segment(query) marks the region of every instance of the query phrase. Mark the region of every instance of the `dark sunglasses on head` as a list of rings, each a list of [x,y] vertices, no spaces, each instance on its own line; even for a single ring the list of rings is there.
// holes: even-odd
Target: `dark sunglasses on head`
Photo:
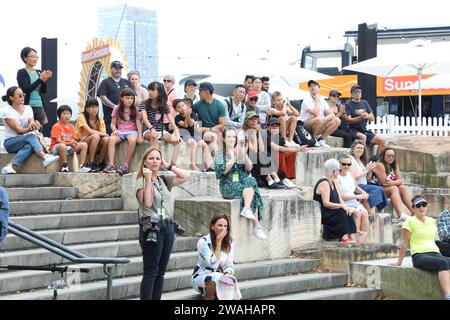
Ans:
[[[349,167],[353,164],[349,163],[339,163],[343,166],[347,166]]]
[[[248,100],[253,101],[258,101],[258,98],[251,98]]]
[[[426,202],[422,202],[420,203],[419,203],[413,206],[416,208],[425,207],[427,207],[427,203]]]

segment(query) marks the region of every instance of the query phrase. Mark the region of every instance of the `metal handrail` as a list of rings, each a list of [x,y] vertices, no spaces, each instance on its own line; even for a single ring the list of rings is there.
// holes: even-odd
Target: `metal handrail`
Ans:
[[[14,222],[9,221],[8,230],[11,233],[40,247],[45,249],[70,261],[76,263],[103,264],[103,271],[107,277],[107,299],[112,301],[112,285],[114,272],[118,264],[127,264],[131,260],[124,258],[94,257],[90,257],[71,249],[53,240],[43,236]]]

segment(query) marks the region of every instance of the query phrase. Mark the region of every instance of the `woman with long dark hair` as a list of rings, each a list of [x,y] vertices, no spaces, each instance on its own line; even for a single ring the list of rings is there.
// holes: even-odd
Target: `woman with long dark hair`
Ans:
[[[180,135],[178,128],[175,123],[174,118],[170,111],[168,103],[167,94],[164,86],[162,83],[154,81],[148,85],[149,99],[141,103],[139,108],[140,108],[142,114],[144,125],[144,134],[143,132],[144,139],[149,141],[152,146],[157,147],[158,139],[174,145],[174,149],[172,153],[171,162],[172,164],[176,164],[180,148],[183,141]],[[174,130],[173,134],[169,133],[164,125],[164,119],[167,118],[170,125]]]
[[[164,276],[174,242],[173,201],[171,198],[170,189],[185,182],[190,178],[190,174],[178,168],[174,165],[168,165],[163,162],[162,155],[160,150],[152,147],[146,150],[140,162],[137,173],[136,188],[136,195],[139,206],[139,242],[142,250],[143,260],[143,276],[140,291],[140,300],[160,300],[163,288]],[[176,173],[174,177],[164,178],[157,176],[162,168]]]
[[[53,74],[51,70],[35,70],[39,57],[36,50],[30,47],[26,47],[21,50],[20,56],[25,65],[25,67],[19,70],[17,74],[17,81],[18,85],[22,90],[26,94],[24,104],[31,106],[33,113],[33,118],[42,126],[48,122],[44,107],[45,107],[44,96],[47,91],[47,81],[51,78]]]
[[[229,219],[226,215],[215,215],[210,222],[209,234],[203,237],[198,241],[197,248],[199,256],[199,261],[193,272],[192,279],[193,288],[203,296],[205,300],[222,299],[240,299],[241,295],[234,275],[235,271],[234,262],[234,246],[231,235],[231,227]],[[232,285],[224,286],[219,285],[223,282],[229,283]],[[226,290],[227,287],[231,287],[230,290]]]

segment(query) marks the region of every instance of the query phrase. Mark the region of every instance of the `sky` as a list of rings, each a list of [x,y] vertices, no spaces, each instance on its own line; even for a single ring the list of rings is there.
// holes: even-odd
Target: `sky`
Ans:
[[[16,71],[24,66],[20,58],[20,50],[27,45],[36,49],[40,55],[41,37],[58,38],[59,46],[59,72],[58,95],[62,98],[77,95],[81,68],[80,54],[98,33],[97,16],[98,6],[124,4],[157,10],[159,26],[159,74],[170,73],[176,74],[182,69],[195,70],[210,57],[241,55],[250,58],[267,58],[289,64],[300,58],[302,48],[310,44],[320,47],[328,47],[345,43],[344,32],[350,30],[357,30],[359,23],[378,24],[378,28],[421,27],[450,25],[448,15],[450,4],[444,1],[431,0],[425,1],[404,1],[380,0],[373,2],[346,0],[297,1],[273,0],[246,1],[238,0],[217,1],[213,0],[135,0],[131,1],[115,0],[39,1],[22,0],[2,2],[0,13],[0,31],[2,42],[0,53],[0,71],[6,82],[5,89],[0,82],[0,95],[4,94],[8,86],[16,85]],[[230,67],[224,63],[224,72]]]

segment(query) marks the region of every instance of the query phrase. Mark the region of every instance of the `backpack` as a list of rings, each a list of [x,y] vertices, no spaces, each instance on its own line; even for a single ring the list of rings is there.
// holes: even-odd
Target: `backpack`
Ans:
[[[311,147],[315,146],[316,142],[317,142],[315,138],[299,123],[298,123],[296,127],[296,132],[300,145],[308,145],[306,146]]]
[[[237,117],[233,118],[233,119],[231,118],[233,109],[233,106],[232,97],[229,97],[229,99],[226,99],[224,100],[227,105],[227,108],[229,116],[231,121],[236,121],[237,119]],[[244,106],[242,102],[241,102],[240,106],[241,108],[241,112],[243,112],[244,108]]]

